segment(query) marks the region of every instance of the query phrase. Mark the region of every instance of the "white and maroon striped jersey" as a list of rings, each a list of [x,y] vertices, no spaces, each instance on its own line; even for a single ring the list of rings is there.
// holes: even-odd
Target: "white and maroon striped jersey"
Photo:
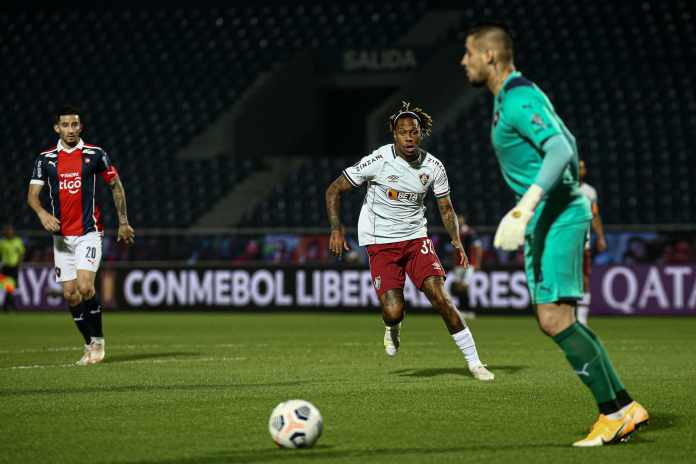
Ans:
[[[450,189],[444,165],[436,157],[422,150],[417,161],[410,163],[397,155],[393,143],[381,147],[343,171],[344,176],[355,188],[367,182],[367,192],[360,213],[358,225],[358,237],[360,246],[398,242],[427,236],[427,221],[425,215],[424,199],[429,189],[439,198],[449,195]]]

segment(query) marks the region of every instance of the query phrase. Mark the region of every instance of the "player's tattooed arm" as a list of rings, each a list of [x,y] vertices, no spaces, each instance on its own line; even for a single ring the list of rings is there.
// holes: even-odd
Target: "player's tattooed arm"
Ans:
[[[44,185],[34,184],[30,184],[27,197],[27,203],[37,215],[43,226],[48,232],[60,232],[60,220],[43,208],[39,195]]]
[[[451,239],[451,242],[456,251],[458,264],[468,266],[468,261],[459,234],[459,226],[457,216],[452,205],[450,196],[448,195],[437,199],[438,206],[442,222]]]
[[[351,190],[353,187],[343,174],[341,175],[327,188],[325,196],[327,214],[331,230],[329,246],[330,252],[337,256],[342,256],[343,251],[347,251],[350,249],[345,240],[343,228],[340,218],[340,197],[341,193]]]
[[[133,228],[129,224],[127,213],[126,197],[124,188],[120,179],[117,175],[108,183],[112,190],[112,194],[118,218],[119,225],[117,241],[123,240],[125,243],[130,244],[134,243],[134,238],[135,236]]]
[[[331,226],[332,231],[341,227],[340,214],[340,197],[341,193],[351,190],[353,187],[343,174],[334,180],[327,189],[325,197],[326,201],[326,207],[330,226]]]

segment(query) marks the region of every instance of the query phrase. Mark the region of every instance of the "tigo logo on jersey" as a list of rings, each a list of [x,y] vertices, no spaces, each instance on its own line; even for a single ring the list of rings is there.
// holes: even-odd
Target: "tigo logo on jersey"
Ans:
[[[73,173],[64,173],[60,174],[61,179],[59,182],[59,190],[67,190],[71,194],[77,194],[82,186],[80,174],[75,172]]]

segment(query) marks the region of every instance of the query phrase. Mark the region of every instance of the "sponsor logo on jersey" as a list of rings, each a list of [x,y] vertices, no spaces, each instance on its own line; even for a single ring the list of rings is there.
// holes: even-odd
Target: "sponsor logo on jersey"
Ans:
[[[420,193],[412,192],[401,192],[390,187],[387,191],[387,195],[390,200],[417,203],[420,201],[421,195]]]
[[[75,194],[79,192],[82,186],[82,181],[80,175],[76,172],[71,173],[60,173],[61,180],[59,182],[59,190],[67,190],[71,194]]]
[[[431,177],[427,174],[424,173],[419,176],[421,182],[424,186],[427,185],[428,182],[430,178]]]
[[[380,159],[383,159],[383,156],[379,154],[361,163],[360,161],[353,166],[358,172],[365,168],[369,166],[374,162],[375,162]]]
[[[395,175],[391,175],[387,177],[387,181],[391,182],[395,182],[398,181],[399,177],[400,176]]]

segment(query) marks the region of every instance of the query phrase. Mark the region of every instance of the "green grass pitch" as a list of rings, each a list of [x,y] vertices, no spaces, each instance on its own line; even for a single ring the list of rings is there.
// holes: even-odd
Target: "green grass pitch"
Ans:
[[[595,418],[596,411],[590,394],[575,376],[557,347],[539,332],[532,318],[480,318],[470,322],[483,359],[497,376],[493,383],[477,382],[469,376],[463,359],[438,316],[409,314],[404,323],[401,352],[392,360],[383,353],[381,320],[378,314],[105,314],[108,362],[84,368],[71,365],[80,357],[80,339],[68,314],[0,314],[0,463],[74,463],[81,462],[210,464],[215,463],[321,463],[610,462],[696,462],[696,318],[596,318],[590,323],[601,336],[630,392],[650,410],[653,420],[628,443],[593,449],[574,449],[569,445],[584,434]],[[325,421],[324,433],[315,448],[306,450],[276,450],[267,431],[268,415],[278,402],[293,398],[307,399],[319,406]]]

